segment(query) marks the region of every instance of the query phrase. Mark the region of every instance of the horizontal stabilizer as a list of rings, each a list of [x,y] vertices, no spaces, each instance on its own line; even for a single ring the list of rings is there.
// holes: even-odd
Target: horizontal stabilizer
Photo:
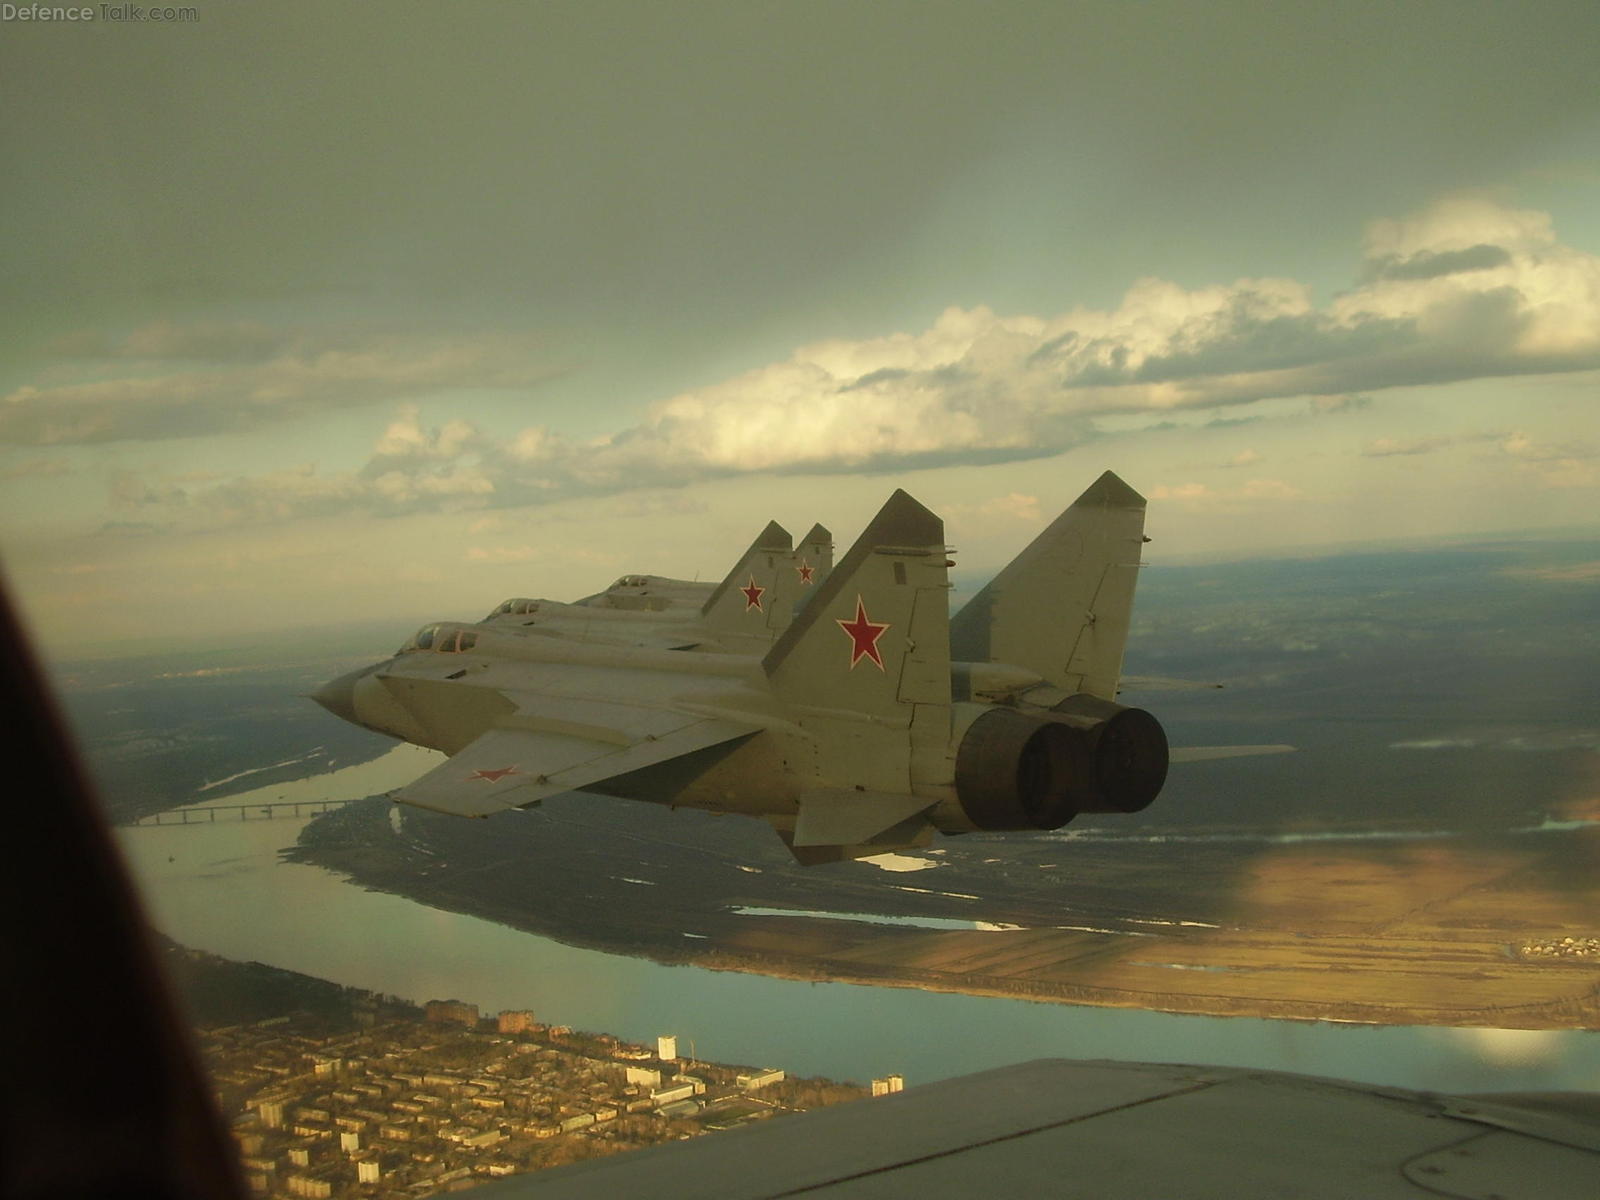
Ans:
[[[931,799],[912,795],[876,793],[844,789],[828,789],[803,793],[799,798],[799,812],[793,835],[793,846],[815,846],[863,843],[932,806]]]
[[[1280,744],[1259,745],[1171,747],[1168,752],[1168,763],[1188,763],[1242,757],[1274,755],[1296,751],[1296,746]]]

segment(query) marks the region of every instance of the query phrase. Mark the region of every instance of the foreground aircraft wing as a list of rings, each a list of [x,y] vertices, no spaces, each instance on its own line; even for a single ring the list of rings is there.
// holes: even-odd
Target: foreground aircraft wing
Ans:
[[[744,739],[757,731],[755,726],[674,711],[563,699],[558,713],[543,697],[527,697],[515,714],[418,779],[391,794],[396,801],[457,816],[484,817],[503,810],[535,804],[548,797],[597,784],[614,777],[663,764],[693,752]]]
[[[746,1124],[741,1128],[483,1184],[473,1190],[479,1200],[567,1200],[636,1195],[668,1200],[714,1196],[735,1200],[804,1196],[857,1200],[902,1197],[1044,1196],[1128,1200],[1178,1196],[1198,1200],[1293,1196],[1308,1200],[1537,1197],[1543,1200],[1590,1200],[1600,1192],[1600,1128],[1591,1097],[1578,1094],[1455,1097],[1251,1069],[1095,1061],[1040,1060],[921,1085],[893,1094]]]

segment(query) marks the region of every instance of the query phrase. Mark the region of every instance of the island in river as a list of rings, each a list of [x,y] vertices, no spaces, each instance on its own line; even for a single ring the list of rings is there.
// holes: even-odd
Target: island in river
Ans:
[[[931,850],[865,863],[799,868],[759,824],[578,795],[482,823],[393,807],[376,796],[311,821],[290,858],[331,868],[357,883],[576,945],[657,960],[783,976],[1199,1014],[1512,1028],[1600,1028],[1600,825],[1541,829],[1490,838],[1436,834],[1263,836],[1219,831],[1133,837],[947,839]]]

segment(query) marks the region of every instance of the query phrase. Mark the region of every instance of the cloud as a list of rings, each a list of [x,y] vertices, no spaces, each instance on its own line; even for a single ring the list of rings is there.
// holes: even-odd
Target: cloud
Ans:
[[[178,438],[246,431],[291,418],[454,388],[521,388],[543,382],[555,374],[529,338],[494,333],[457,338],[325,331],[319,334],[279,335],[251,326],[158,326],[135,332],[116,346],[105,347],[102,357],[140,360],[138,373],[19,387],[0,400],[0,445],[56,445]],[[200,365],[174,366],[174,359],[192,360]]]
[[[1002,516],[1025,522],[1034,523],[1042,521],[1039,497],[1013,492],[1001,497],[996,497],[984,502],[978,506],[978,512],[983,515]]]
[[[10,481],[23,479],[52,477],[71,473],[72,467],[61,459],[33,458],[17,462],[0,471],[0,480]]]
[[[163,320],[149,323],[117,339],[99,330],[81,330],[59,337],[44,348],[51,358],[80,363],[102,360],[166,360],[216,362],[263,361],[290,348],[295,336],[254,321],[180,323]]]
[[[187,505],[190,494],[180,485],[171,481],[152,483],[130,470],[117,470],[111,476],[109,482],[109,499],[113,509],[127,511],[151,507]]]
[[[1503,568],[1499,573],[1511,577],[1535,579],[1545,581],[1586,583],[1600,581],[1600,559],[1560,566]]]
[[[1600,449],[1591,443],[1575,441],[1557,444],[1539,441],[1520,431],[1502,436],[1499,445],[1501,452],[1517,462],[1548,488],[1584,488],[1600,485]]]
[[[101,524],[96,533],[118,538],[151,536],[166,532],[166,525],[148,521],[110,520]]]
[[[583,469],[593,483],[641,472],[654,478],[760,471],[834,471],[1000,460],[1061,452],[1095,435],[1095,419],[1118,413],[1225,407],[1270,398],[1309,396],[1320,413],[1362,407],[1370,392],[1389,387],[1600,366],[1600,259],[1557,243],[1547,217],[1468,197],[1449,199],[1410,219],[1374,223],[1366,237],[1364,282],[1319,309],[1304,284],[1270,277],[1190,290],[1156,278],[1137,281],[1114,311],[1079,309],[1053,317],[1001,316],[986,308],[948,309],[923,333],[817,343],[799,348],[789,359],[658,403],[639,426],[591,448]]]
[[[1304,494],[1301,490],[1282,480],[1270,479],[1252,479],[1234,493],[1239,499],[1254,500],[1280,500],[1297,498]]]
[[[1149,499],[1157,501],[1174,501],[1191,511],[1237,511],[1267,503],[1296,500],[1305,494],[1300,489],[1282,480],[1257,477],[1237,487],[1215,489],[1198,481],[1175,485],[1158,485],[1150,490]]]
[[[419,409],[414,405],[405,405],[395,420],[387,427],[376,444],[374,457],[368,468],[370,472],[381,473],[383,464],[453,460],[478,442],[479,436],[475,427],[463,420],[453,420],[439,429],[428,431],[421,427]]]
[[[74,563],[55,566],[48,568],[51,573],[66,575],[83,575],[100,573],[113,569],[108,563]]]
[[[1382,437],[1370,440],[1362,444],[1360,453],[1366,457],[1407,457],[1433,453],[1443,449],[1486,442],[1501,442],[1508,436],[1503,432],[1481,432],[1408,439]]]
[[[1369,457],[1408,456],[1425,454],[1454,445],[1458,438],[1445,436],[1419,439],[1399,439],[1384,437],[1372,440],[1362,444],[1361,455]]]
[[[112,356],[132,359],[187,360],[214,362],[263,361],[293,350],[292,340],[281,332],[255,322],[216,322],[182,325],[162,320],[131,332],[112,352]]]
[[[487,445],[476,427],[464,420],[453,420],[438,429],[426,430],[421,427],[417,407],[407,404],[379,438],[370,459],[350,483],[348,494],[360,493],[380,506],[393,510],[424,507],[459,505],[463,499],[487,497],[496,491],[496,481],[485,468],[468,457]]]
[[[1526,462],[1555,462],[1594,458],[1599,452],[1593,444],[1578,442],[1555,444],[1540,442],[1517,430],[1501,438],[1501,449],[1507,454]]]
[[[1510,265],[1513,261],[1511,253],[1503,247],[1481,243],[1465,249],[1433,252],[1423,250],[1404,258],[1392,255],[1370,263],[1372,277],[1392,280],[1429,279],[1471,271],[1484,270]]]
[[[1403,219],[1381,219],[1368,223],[1364,239],[1365,258],[1372,264],[1411,260],[1419,255],[1480,253],[1484,247],[1495,247],[1514,254],[1538,253],[1555,243],[1551,219],[1546,213],[1508,208],[1484,196],[1469,192],[1446,197],[1420,212]]]
[[[1309,398],[1310,408],[1313,415],[1328,415],[1343,412],[1357,411],[1370,407],[1372,403],[1371,397],[1357,394],[1338,394],[1332,395],[1313,396]]]
[[[1557,243],[1546,214],[1505,209],[1481,198],[1451,198],[1406,221],[1376,221],[1367,232],[1365,282],[1321,309],[1312,307],[1307,289],[1291,280],[1241,280],[1232,285],[1188,290],[1155,279],[1138,282],[1115,313],[1074,313],[1053,323],[1067,327],[1044,338],[1033,364],[1050,366],[1078,408],[1215,406],[1299,394],[1339,398],[1322,411],[1348,407],[1352,394],[1388,387],[1541,371],[1578,370],[1600,365],[1600,259]]]
[[[1190,290],[1157,278],[1137,281],[1114,310],[1077,309],[1051,317],[999,315],[987,308],[948,308],[923,332],[810,343],[778,362],[658,401],[631,427],[580,442],[540,424],[494,439],[463,420],[425,431],[409,406],[388,424],[361,470],[323,477],[310,467],[197,488],[169,481],[146,485],[178,506],[197,500],[216,519],[260,519],[351,510],[390,514],[428,509],[501,508],[664,489],[743,475],[858,473],[1012,461],[1055,455],[1100,435],[1099,421],[1123,415],[1226,408],[1268,398],[1307,397],[1315,413],[1363,408],[1380,388],[1490,376],[1600,368],[1600,258],[1559,244],[1546,214],[1508,208],[1471,196],[1451,198],[1405,220],[1374,222],[1367,230],[1360,284],[1321,307],[1298,281],[1262,277]],[[353,405],[461,386],[525,386],[548,376],[531,342],[505,337],[413,339],[298,335],[275,342],[257,327],[155,327],[118,342],[122,353],[262,354],[261,362],[17,390],[0,405],[0,440],[37,444],[161,437],[243,428],[332,405]],[[1541,455],[1530,448],[1506,450],[1551,484],[1587,478],[1582,454]],[[1283,481],[1259,480],[1216,496],[1226,504],[1290,497]],[[1371,456],[1426,454],[1447,442],[1385,438],[1366,445]],[[1257,466],[1246,450],[1233,465]]]
[[[553,561],[594,566],[614,566],[620,560],[617,554],[598,548],[582,546],[560,546],[545,544],[537,548],[525,545],[494,547],[475,546],[467,548],[463,556],[466,561],[487,565],[519,565],[530,562],[538,562],[548,567]]]
[[[465,559],[472,562],[495,564],[507,564],[527,562],[537,558],[540,552],[532,547],[524,545],[513,547],[485,547],[475,546],[467,548],[464,554]]]
[[[388,518],[422,512],[459,512],[540,503],[578,493],[595,496],[610,516],[621,517],[704,512],[704,504],[691,498],[632,491],[645,483],[644,477],[598,485],[587,482],[586,447],[574,447],[556,437],[539,438],[540,454],[528,454],[529,430],[502,443],[491,440],[470,422],[454,420],[434,429],[422,426],[416,406],[405,405],[377,436],[368,460],[356,470],[324,472],[311,462],[278,471],[219,480],[213,473],[145,474],[122,470],[110,481],[113,508],[164,517],[166,527],[190,529],[333,516],[353,512]],[[474,534],[499,528],[493,516],[478,516],[469,525]]]
[[[1039,497],[1014,492],[975,503],[946,505],[942,511],[947,521],[969,516],[996,518],[1035,524],[1043,521]]]
[[[659,402],[641,425],[591,448],[581,471],[592,483],[645,472],[666,483],[681,475],[857,471],[1021,459],[1057,453],[1087,439],[1094,432],[1086,416],[1065,409],[1053,381],[1030,375],[1025,363],[1040,337],[1032,318],[1008,321],[983,308],[947,310],[926,333],[861,341],[829,341],[800,347],[789,360]]]

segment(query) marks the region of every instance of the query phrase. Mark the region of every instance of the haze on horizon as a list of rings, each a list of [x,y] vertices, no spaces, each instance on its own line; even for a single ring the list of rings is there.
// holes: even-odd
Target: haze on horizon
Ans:
[[[901,485],[944,516],[964,571],[997,566],[1107,466],[1150,498],[1151,560],[1547,529],[1600,530],[1600,91],[1592,85],[1600,12],[1592,3],[876,5],[866,12],[840,4],[240,6],[209,0],[186,26],[9,23],[0,54],[8,185],[0,203],[0,547],[11,583],[52,654],[431,613],[475,617],[509,594],[576,598],[629,569],[714,578],[769,517],[798,532],[820,519],[846,546],[891,489]]]

